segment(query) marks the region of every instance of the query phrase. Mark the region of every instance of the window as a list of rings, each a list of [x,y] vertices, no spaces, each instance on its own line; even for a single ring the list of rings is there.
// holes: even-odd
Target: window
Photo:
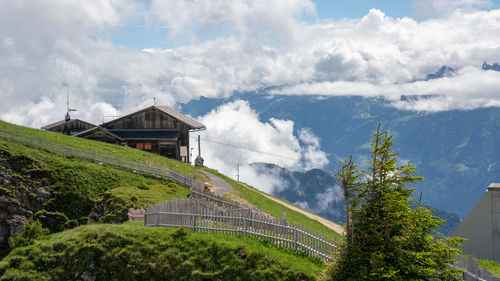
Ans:
[[[136,147],[137,147],[137,149],[143,150],[144,148],[143,143],[138,143]]]
[[[150,143],[146,143],[145,145],[144,143],[144,149],[147,150],[151,150],[151,148],[152,148]]]

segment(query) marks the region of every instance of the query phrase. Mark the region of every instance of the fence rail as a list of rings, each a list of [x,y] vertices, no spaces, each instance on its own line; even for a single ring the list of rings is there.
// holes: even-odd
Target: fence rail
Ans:
[[[194,180],[189,176],[183,174],[166,167],[159,167],[135,162],[122,159],[105,154],[101,154],[91,151],[63,145],[48,141],[43,139],[17,133],[4,129],[0,129],[0,138],[9,141],[18,142],[29,146],[43,149],[64,156],[69,156],[93,162],[100,163],[124,169],[143,174],[166,178],[188,186],[195,187],[203,186],[202,182]]]
[[[230,208],[238,207],[239,208],[247,208],[245,207],[244,207],[240,204],[236,202],[231,201],[224,198],[215,194],[205,191],[204,187],[201,185],[195,184],[197,185],[192,185],[190,189],[190,198],[195,199],[201,199],[201,200],[205,199],[211,201],[219,206],[224,206]]]
[[[479,262],[473,258],[474,257],[469,256],[465,258],[461,256],[457,256],[456,260],[458,264],[451,266],[454,268],[465,269],[462,275],[462,280],[471,281],[500,281],[500,278],[496,277],[490,272],[480,266]]]
[[[229,208],[226,206],[219,206],[208,200],[189,198],[191,199],[177,199],[148,207],[144,215],[144,226],[185,227],[197,232],[224,234],[232,236],[243,235],[265,238],[277,245],[304,251],[310,256],[318,257],[331,262],[334,253],[337,249],[337,245],[338,241],[333,241],[327,238],[324,234],[311,231],[302,225],[298,225],[287,222],[286,219],[278,219],[259,213],[247,208],[237,207]]]

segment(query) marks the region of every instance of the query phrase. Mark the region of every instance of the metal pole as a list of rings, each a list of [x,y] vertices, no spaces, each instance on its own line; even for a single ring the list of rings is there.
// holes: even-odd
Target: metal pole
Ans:
[[[200,135],[198,135],[198,156],[202,157],[201,156],[201,150],[200,139]]]
[[[240,180],[240,175],[239,168],[240,164],[238,161],[237,170],[237,182],[241,181]]]

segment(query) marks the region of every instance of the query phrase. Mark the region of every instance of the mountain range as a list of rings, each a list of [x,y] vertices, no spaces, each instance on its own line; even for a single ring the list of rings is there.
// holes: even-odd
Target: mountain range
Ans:
[[[250,165],[255,168],[259,174],[279,177],[281,185],[273,190],[272,194],[288,201],[309,211],[313,212],[333,221],[345,223],[345,216],[344,201],[341,188],[333,177],[331,172],[329,173],[320,169],[314,169],[303,172],[286,169],[273,164],[263,163],[254,163]],[[433,210],[433,214],[446,221],[443,225],[439,226],[436,230],[446,236],[450,236],[461,221],[460,217],[456,214],[439,209],[429,205],[424,206]]]
[[[321,149],[328,153],[329,165],[325,170],[338,167],[338,159],[342,159],[352,154],[359,164],[364,164],[369,154],[370,133],[376,129],[378,122],[393,135],[395,151],[399,152],[398,160],[410,160],[424,178],[424,182],[417,185],[415,194],[423,193],[423,199],[433,206],[446,212],[456,213],[463,218],[479,199],[490,182],[500,181],[500,108],[496,107],[481,108],[470,110],[453,110],[437,112],[428,112],[405,110],[396,108],[386,99],[377,97],[367,98],[356,96],[336,96],[332,97],[314,96],[271,95],[267,88],[256,92],[234,93],[231,97],[224,99],[202,97],[182,105],[182,112],[195,117],[203,116],[220,105],[238,100],[245,100],[258,113],[261,120],[273,118],[293,121],[297,131],[303,128],[309,128],[321,139]],[[316,189],[312,186],[307,186],[306,198],[296,198],[278,194],[288,200],[307,202],[325,190]],[[432,99],[436,95],[420,96],[401,95],[401,100]],[[446,76],[453,71],[447,67],[439,70],[436,75]],[[313,178],[316,172],[312,171],[303,176]],[[485,65],[495,71],[495,65]],[[319,206],[308,206],[313,210]],[[425,77],[430,80],[435,77]],[[292,191],[281,191],[288,193]]]

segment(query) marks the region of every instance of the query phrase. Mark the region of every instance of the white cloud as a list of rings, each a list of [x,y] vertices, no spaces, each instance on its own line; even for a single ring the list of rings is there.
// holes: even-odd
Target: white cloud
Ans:
[[[297,35],[296,30],[303,28],[299,21],[303,15],[315,16],[315,5],[309,0],[277,0],[273,1],[261,0],[248,1],[244,0],[222,0],[218,1],[204,0],[152,0],[151,9],[153,17],[164,23],[171,37],[183,37],[192,40],[198,39],[207,33],[225,36],[229,33],[245,40],[260,37],[272,37],[284,40],[294,40]]]
[[[304,165],[304,169],[307,170],[326,166],[328,163],[327,155],[320,149],[320,140],[315,135],[310,128],[304,128],[299,130],[298,135],[298,139],[305,145],[302,149],[302,157]]]
[[[283,185],[283,180],[276,169],[270,169],[263,173],[257,168],[248,164],[245,164],[240,167],[240,180],[254,187],[269,194],[271,194],[289,187]]]
[[[294,205],[296,205],[311,212],[324,215],[326,214],[332,216],[340,216],[339,208],[334,205],[339,203],[343,198],[342,191],[340,186],[334,186],[328,188],[323,192],[315,194],[313,204],[310,204],[306,201],[302,201],[294,202]]]
[[[241,180],[260,187],[269,192],[277,185],[276,179],[277,175],[266,174],[260,173],[248,165],[255,162],[272,163],[292,170],[306,170],[314,168],[321,168],[328,164],[326,154],[321,150],[319,140],[310,129],[300,129],[297,137],[294,132],[294,122],[287,120],[271,119],[267,121],[260,120],[258,114],[249,106],[248,102],[240,100],[222,105],[199,119],[208,129],[199,133],[201,137],[201,151],[207,165],[235,178],[237,173],[237,166],[240,165]],[[197,143],[193,137],[191,143],[195,148],[193,152],[197,154]]]
[[[330,208],[330,204],[337,202],[338,202],[343,199],[342,190],[339,186],[333,186],[335,187],[330,187],[327,189],[322,193],[317,193],[315,196],[317,204],[315,207],[314,212],[321,213],[325,212],[326,211]]]
[[[152,1],[150,6],[134,0],[70,1],[45,1],[0,1],[2,16],[0,20],[0,119],[36,127],[61,119],[65,113],[66,84],[70,86],[71,104],[79,110],[73,116],[98,123],[103,115],[121,115],[151,104],[154,96],[158,103],[172,106],[200,97],[228,97],[235,91],[252,91],[268,87],[277,87],[280,94],[299,94],[385,96],[393,100],[395,106],[418,110],[468,109],[487,106],[498,106],[500,98],[496,91],[500,85],[497,72],[480,70],[482,62],[500,62],[500,10],[485,11],[478,9],[488,6],[489,1],[466,0],[433,1],[435,7],[451,7],[442,17],[418,21],[408,18],[393,18],[374,8],[361,19],[320,20],[315,17],[315,4],[308,0],[272,1],[257,0],[217,1],[200,0],[184,1]],[[165,38],[173,38],[176,45],[170,49],[147,48],[143,50],[115,45],[112,41],[113,34],[120,26],[135,25],[136,21],[152,27],[165,26]],[[414,82],[439,69],[443,65],[449,65],[459,71],[455,77]],[[438,94],[442,98],[411,103],[397,102],[401,94],[410,95]],[[277,121],[268,121],[277,130],[290,126]]]

